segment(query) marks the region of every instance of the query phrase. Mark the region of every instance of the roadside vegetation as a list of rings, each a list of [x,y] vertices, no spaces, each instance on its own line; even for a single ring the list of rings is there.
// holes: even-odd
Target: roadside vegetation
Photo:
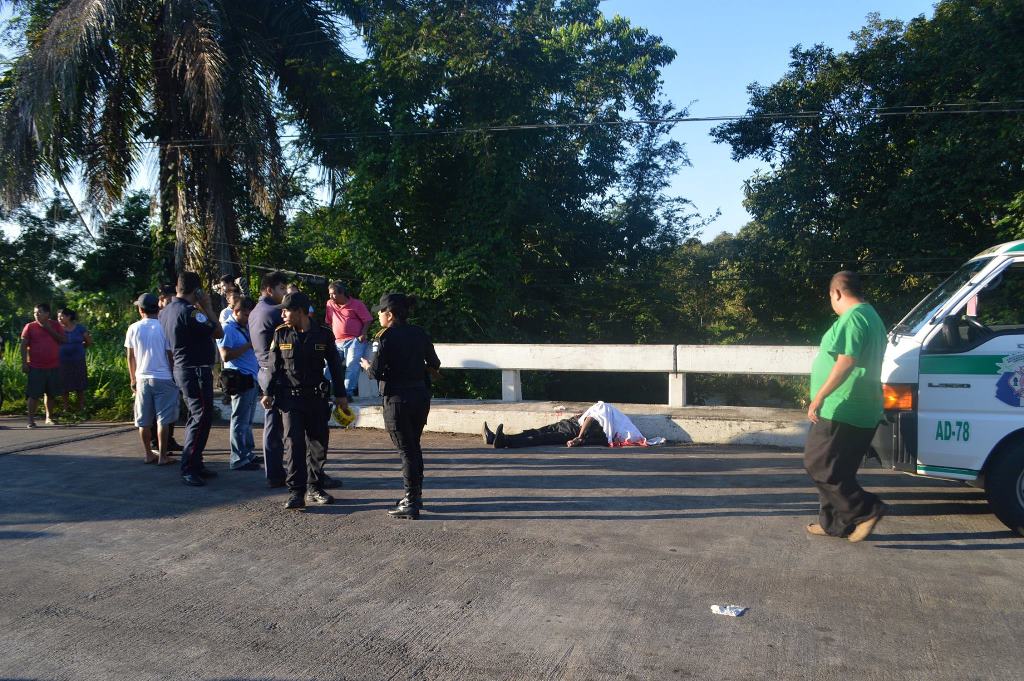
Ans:
[[[1024,237],[1024,152],[1022,4],[1011,0],[942,0],[931,18],[901,23],[870,15],[847,53],[818,45],[793,47],[790,67],[775,83],[750,85],[750,118],[724,123],[712,135],[738,158],[761,158],[770,168],[748,180],[749,225],[705,243],[694,236],[710,220],[668,189],[670,178],[688,163],[685,148],[669,136],[675,118],[688,113],[665,98],[660,73],[677,55],[650,30],[601,13],[598,0],[492,0],[482,3],[313,2],[312,24],[270,2],[247,3],[246,13],[264,12],[260,27],[196,10],[177,28],[159,23],[162,2],[117,2],[76,24],[67,14],[68,2],[18,2],[6,35],[12,60],[0,67],[0,209],[21,231],[0,241],[0,335],[13,343],[37,300],[75,307],[100,341],[90,354],[95,414],[124,412],[117,391],[120,335],[132,318],[130,301],[186,264],[210,275],[228,270],[247,277],[252,294],[265,266],[296,271],[321,308],[327,279],[342,278],[365,301],[399,288],[422,298],[415,318],[440,342],[721,343],[816,343],[831,318],[823,293],[830,274],[845,267],[864,273],[871,298],[889,325],[958,264],[993,243]],[[622,402],[661,400],[663,377],[548,374],[525,377],[529,397],[588,396]],[[800,402],[801,381],[694,377],[692,401]],[[165,71],[164,39],[186,41],[190,56],[208,65],[203,83],[172,80],[183,74]],[[496,397],[495,375],[453,371],[437,387],[439,395]],[[62,80],[43,82],[56,29],[81,47]],[[82,215],[64,197],[33,193],[35,187],[73,180],[82,170],[91,201]],[[161,148],[156,195],[128,192],[144,150]],[[5,412],[17,406],[16,346],[4,356]],[[28,112],[41,133],[34,151],[15,144]],[[164,127],[161,94],[180,98],[173,127]],[[261,154],[246,142],[261,120],[267,132]],[[245,87],[252,88],[240,111],[225,105]],[[301,27],[323,44],[287,39]],[[250,80],[272,61],[277,78]],[[84,77],[98,70],[112,77],[95,82]]]

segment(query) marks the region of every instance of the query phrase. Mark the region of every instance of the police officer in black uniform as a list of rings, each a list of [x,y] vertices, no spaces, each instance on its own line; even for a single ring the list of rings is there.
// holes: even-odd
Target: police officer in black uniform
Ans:
[[[302,509],[307,502],[320,505],[333,503],[334,499],[324,491],[326,451],[328,442],[328,422],[331,410],[327,399],[331,386],[324,378],[325,362],[330,371],[333,385],[334,403],[347,410],[348,402],[343,380],[345,365],[336,348],[332,331],[311,319],[308,312],[311,302],[305,294],[297,292],[285,296],[281,305],[283,324],[276,328],[270,347],[272,373],[267,393],[262,400],[264,408],[277,407],[282,415],[287,487],[290,493],[285,509]]]
[[[363,358],[361,364],[371,379],[378,380],[383,401],[383,415],[387,430],[401,457],[405,495],[388,513],[395,518],[417,519],[422,508],[423,459],[420,441],[430,408],[430,375],[439,369],[440,363],[430,338],[423,328],[406,323],[415,299],[399,292],[384,295],[374,308],[383,331],[378,338],[378,349],[371,363]]]
[[[249,316],[248,324],[251,341],[259,366],[257,380],[263,393],[268,394],[269,385],[273,370],[270,348],[275,330],[282,322],[280,304],[283,299],[288,278],[284,272],[274,271],[263,276],[261,283],[261,297]],[[270,408],[265,410],[263,433],[263,449],[267,483],[270,488],[285,487],[283,429],[282,418],[278,408]]]
[[[208,478],[215,477],[216,473],[203,465],[203,453],[211,428],[214,408],[212,367],[216,361],[217,352],[214,340],[223,336],[223,331],[213,310],[209,296],[200,287],[201,281],[198,274],[191,272],[182,272],[177,280],[176,295],[161,312],[159,320],[173,352],[173,374],[176,385],[183,395],[189,414],[181,457],[181,473],[184,484],[201,487]]]

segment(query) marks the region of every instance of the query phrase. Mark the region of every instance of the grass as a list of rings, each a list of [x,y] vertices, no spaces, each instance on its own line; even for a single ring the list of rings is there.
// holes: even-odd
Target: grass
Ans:
[[[111,338],[97,340],[87,351],[87,362],[89,385],[86,396],[86,417],[93,420],[118,421],[131,420],[133,412],[133,399],[129,383],[126,359],[121,343]],[[20,351],[17,343],[5,343],[0,361],[0,378],[4,397],[1,414],[26,414],[26,401],[25,394],[27,375],[22,372]],[[56,414],[61,419],[61,404],[58,399]]]

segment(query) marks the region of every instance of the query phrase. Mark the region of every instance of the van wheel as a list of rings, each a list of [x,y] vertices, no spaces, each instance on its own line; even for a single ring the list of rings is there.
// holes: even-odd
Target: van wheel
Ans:
[[[1020,536],[1024,536],[1024,443],[1017,443],[999,453],[988,469],[986,476],[985,492],[992,511],[1009,529]]]

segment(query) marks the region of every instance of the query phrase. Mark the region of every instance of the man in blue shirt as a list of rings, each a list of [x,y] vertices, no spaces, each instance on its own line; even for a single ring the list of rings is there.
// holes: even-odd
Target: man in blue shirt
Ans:
[[[248,324],[249,315],[254,306],[252,299],[234,296],[231,316],[223,323],[224,337],[217,342],[224,365],[222,377],[230,376],[232,380],[223,380],[225,391],[231,398],[230,449],[229,466],[231,470],[260,470],[261,466],[255,457],[252,423],[258,395],[256,380],[259,366],[250,339]]]
[[[257,381],[260,388],[266,395],[273,371],[269,348],[276,328],[282,324],[282,314],[278,306],[283,299],[289,279],[283,272],[273,271],[263,276],[261,283],[261,297],[249,315],[248,324],[251,342],[258,365]],[[276,404],[265,410],[263,437],[264,462],[268,487],[285,487],[283,428],[281,411]]]
[[[223,333],[207,293],[202,290],[199,276],[192,272],[182,272],[178,278],[175,297],[163,310],[159,319],[172,350],[174,379],[185,400],[189,412],[181,461],[182,481],[189,486],[203,486],[206,479],[215,477],[216,473],[204,467],[202,455],[208,439],[213,415],[213,386],[212,367],[216,360],[214,339],[222,337]]]

